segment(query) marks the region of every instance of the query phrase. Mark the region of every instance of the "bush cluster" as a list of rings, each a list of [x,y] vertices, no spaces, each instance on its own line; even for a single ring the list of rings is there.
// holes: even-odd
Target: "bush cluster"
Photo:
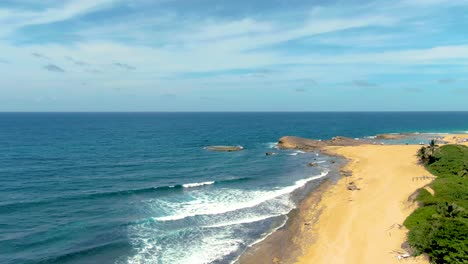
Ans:
[[[403,224],[409,229],[408,241],[415,254],[427,253],[433,263],[468,263],[468,151],[468,147],[460,145],[447,145],[439,147],[432,142],[428,147],[422,147],[418,154],[422,162],[431,173],[438,177],[429,185],[434,191],[434,196],[425,189],[421,189],[416,200],[420,203],[420,207],[411,214]]]

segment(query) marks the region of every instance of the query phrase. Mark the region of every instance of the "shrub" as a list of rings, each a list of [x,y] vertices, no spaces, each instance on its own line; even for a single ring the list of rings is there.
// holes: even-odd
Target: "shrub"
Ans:
[[[468,160],[468,147],[459,145],[448,145],[435,149],[434,141],[429,147],[424,147],[418,151],[418,155],[425,164],[427,169],[437,177],[430,186],[434,191],[434,195],[430,194],[427,190],[421,189],[418,195],[417,199],[422,207],[418,208],[405,220],[404,225],[410,230],[408,234],[408,242],[413,249],[415,254],[427,253],[433,263],[468,263],[468,210],[468,179],[466,175]]]

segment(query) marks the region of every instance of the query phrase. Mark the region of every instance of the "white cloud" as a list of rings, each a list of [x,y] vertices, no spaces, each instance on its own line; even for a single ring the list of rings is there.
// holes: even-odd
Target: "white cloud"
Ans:
[[[80,15],[108,6],[116,0],[74,0],[66,2],[63,6],[51,8],[39,11],[30,11],[7,9],[0,9],[0,24],[2,25],[2,29],[0,29],[0,33],[7,34],[12,32],[19,28],[30,25],[44,24],[66,20],[74,17]]]
[[[459,5],[468,4],[468,0],[404,0],[399,4],[409,6],[426,6],[441,5],[445,5],[452,6]]]
[[[246,18],[238,20],[230,21],[221,23],[217,21],[208,21],[205,25],[205,23],[198,24],[195,32],[190,34],[190,36],[185,40],[190,41],[196,40],[207,41],[211,41],[231,37],[236,37],[248,35],[259,34],[271,33],[273,29],[273,25],[269,22],[265,22],[257,21],[253,19],[249,18]]]
[[[157,21],[168,23],[177,20],[177,16],[170,15],[161,19],[149,18],[102,28],[98,26],[82,32],[81,36],[87,41],[66,45],[58,44],[28,45],[20,47],[0,43],[3,58],[12,64],[0,64],[0,71],[8,74],[0,75],[0,82],[24,79],[24,72],[28,72],[28,81],[38,80],[62,85],[67,82],[79,84],[83,80],[101,87],[150,87],[155,90],[161,87],[197,87],[203,83],[192,80],[171,80],[163,78],[189,72],[220,72],[235,69],[259,69],[273,67],[284,69],[268,76],[269,80],[278,82],[311,77],[319,82],[345,82],[349,83],[353,80],[367,80],[369,75],[396,72],[400,73],[413,66],[445,63],[458,64],[468,64],[468,45],[450,45],[427,48],[400,50],[392,50],[389,42],[400,37],[397,33],[392,34],[358,35],[351,38],[334,39],[326,33],[335,33],[344,30],[374,27],[382,29],[399,26],[407,14],[384,12],[357,12],[353,9],[345,12],[354,14],[346,17],[344,13],[334,14],[322,7],[301,20],[287,23],[274,19],[244,18],[228,21],[222,21],[212,18],[201,21],[184,21],[182,28],[173,28],[173,35],[159,35],[157,31],[152,35],[142,29]],[[93,1],[70,1],[61,8],[49,9],[42,12],[13,13],[0,10],[0,23],[6,23],[12,28],[33,24],[47,23],[64,20],[107,6],[114,1],[109,0]],[[300,55],[293,55],[286,50],[264,49],[266,47],[312,36],[320,36],[321,44],[339,43],[344,46],[363,45],[367,43],[385,44],[383,51],[351,52],[336,54],[328,53],[324,54],[319,50],[311,49]],[[240,82],[259,84],[263,78],[252,78],[252,74],[247,73],[242,76],[230,74],[201,78],[210,84],[214,82],[235,85]],[[165,42],[162,46],[139,45],[117,41],[109,37],[115,32],[132,37],[148,38],[149,43],[155,40]],[[30,55],[35,52],[47,55],[51,63],[59,65],[67,70],[62,75],[45,72],[41,63]],[[131,66],[134,70],[122,72],[114,63]],[[90,65],[76,65],[69,57],[85,62]],[[289,68],[280,65],[298,65]],[[106,36],[102,40],[99,35]]]

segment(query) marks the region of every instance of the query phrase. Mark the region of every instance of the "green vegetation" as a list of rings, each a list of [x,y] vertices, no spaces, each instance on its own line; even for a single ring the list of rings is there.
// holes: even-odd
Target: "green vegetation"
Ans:
[[[429,185],[434,191],[434,195],[424,189],[420,190],[417,199],[421,206],[405,220],[404,225],[410,230],[408,236],[408,242],[413,249],[416,256],[422,253],[427,253],[433,263],[468,263],[468,147],[460,145],[447,145],[439,148],[432,140],[430,146],[422,147],[418,152],[421,161],[431,173],[438,177]]]

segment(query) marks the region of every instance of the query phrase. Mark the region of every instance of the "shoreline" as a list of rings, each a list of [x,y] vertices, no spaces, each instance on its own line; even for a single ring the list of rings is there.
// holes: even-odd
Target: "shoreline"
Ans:
[[[293,212],[285,225],[257,244],[246,250],[235,263],[374,263],[378,262],[389,263],[399,263],[398,255],[407,254],[406,241],[407,230],[403,225],[404,220],[418,207],[412,199],[417,191],[430,183],[432,179],[422,179],[417,177],[431,175],[424,167],[418,164],[416,155],[419,145],[385,145],[363,144],[358,146],[327,146],[321,150],[324,154],[343,158],[348,162],[340,169],[353,172],[351,176],[341,176],[335,184],[330,181],[323,182],[319,188],[307,195]],[[443,140],[450,144],[462,137],[468,139],[468,134],[443,134]],[[404,258],[404,263],[430,263],[426,256]],[[347,188],[351,182],[358,188],[352,191]],[[451,141],[446,139],[456,139]]]
[[[322,196],[330,187],[334,185],[330,180],[325,180],[320,186],[313,191],[302,200],[297,208],[288,213],[288,220],[284,225],[259,242],[253,245],[244,252],[234,263],[245,264],[254,263],[258,264],[279,263],[293,263],[302,252],[305,240],[310,240],[311,243],[315,239],[312,233],[312,227],[317,221],[321,211],[317,208]]]
[[[341,178],[339,182],[324,193],[320,205],[323,209],[318,221],[314,228],[315,234],[319,239],[313,244],[294,262],[301,263],[374,263],[378,262],[389,263],[399,263],[398,256],[408,253],[404,248],[406,240],[407,229],[403,227],[404,220],[417,208],[417,204],[411,201],[411,196],[419,189],[430,183],[431,179],[414,180],[416,176],[431,175],[424,167],[418,164],[416,154],[420,146],[416,145],[363,145],[359,146],[333,147],[326,148],[326,152],[347,157],[349,163],[343,168],[352,172],[352,176]],[[406,258],[404,263],[430,263],[423,255],[415,258]],[[352,181],[358,190],[347,189]]]

